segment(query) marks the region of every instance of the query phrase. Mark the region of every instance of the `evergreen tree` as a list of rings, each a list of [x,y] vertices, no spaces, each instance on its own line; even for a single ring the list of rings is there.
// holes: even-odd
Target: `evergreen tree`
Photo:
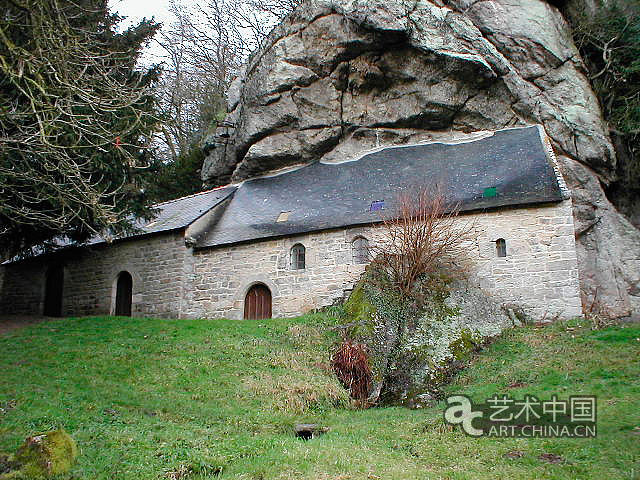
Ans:
[[[151,89],[159,74],[158,68],[139,70],[136,65],[142,48],[156,32],[158,25],[147,20],[119,34],[115,28],[121,18],[109,13],[106,0],[7,0],[0,9],[0,256],[16,253],[63,236],[75,241],[81,241],[98,232],[108,230],[117,233],[129,228],[130,214],[145,215],[148,211],[143,203],[137,179],[149,160],[149,143],[156,125],[155,102]]]
[[[194,142],[176,158],[171,160],[166,163],[156,160],[156,164],[147,171],[145,175],[144,189],[145,197],[155,203],[170,200],[200,192],[202,188],[201,171],[204,159],[204,154],[198,142]]]

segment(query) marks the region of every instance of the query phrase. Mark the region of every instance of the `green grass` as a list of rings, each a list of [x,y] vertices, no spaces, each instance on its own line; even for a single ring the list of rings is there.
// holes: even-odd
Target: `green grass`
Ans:
[[[574,323],[538,329],[529,327],[511,331],[475,358],[471,367],[454,379],[447,392],[467,394],[479,402],[497,392],[518,396],[529,393],[545,398],[575,394],[598,394],[598,437],[594,439],[475,439],[442,426],[442,405],[429,409],[377,408],[364,411],[354,410],[328,368],[330,346],[337,340],[325,327],[336,320],[319,314],[294,319],[253,321],[200,320],[161,320],[114,318],[64,319],[27,327],[0,339],[0,451],[13,452],[27,435],[61,426],[73,435],[82,450],[78,463],[65,479],[175,479],[232,478],[255,479],[289,478],[320,479],[543,479],[640,479],[640,435],[634,429],[640,425],[640,326],[614,327],[595,332]],[[296,422],[316,422],[331,427],[330,432],[309,442],[295,439],[291,431]],[[544,452],[562,456],[566,462],[550,465],[537,457]],[[511,460],[503,455],[517,449],[525,455]],[[515,381],[527,385],[509,389]]]

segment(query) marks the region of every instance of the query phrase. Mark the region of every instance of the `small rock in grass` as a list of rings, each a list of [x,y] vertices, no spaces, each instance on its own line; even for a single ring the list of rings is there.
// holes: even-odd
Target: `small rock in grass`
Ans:
[[[539,454],[538,459],[548,463],[557,464],[566,462],[564,458],[558,455],[550,453],[544,453],[540,455]]]
[[[33,480],[47,478],[68,472],[74,463],[78,453],[76,445],[70,435],[63,430],[57,430],[28,437],[15,454],[2,462],[9,469],[3,474],[0,467],[0,480],[27,479]]]
[[[304,440],[308,440],[325,433],[329,431],[329,427],[325,427],[315,424],[297,424],[294,428],[295,432],[295,436]]]

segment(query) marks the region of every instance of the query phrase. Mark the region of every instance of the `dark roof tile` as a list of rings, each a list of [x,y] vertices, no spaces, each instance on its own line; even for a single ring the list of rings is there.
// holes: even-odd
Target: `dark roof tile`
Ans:
[[[248,180],[240,184],[219,221],[199,240],[197,247],[201,248],[359,224],[368,224],[380,220],[380,211],[370,211],[372,202],[384,201],[386,211],[392,211],[394,201],[401,190],[435,182],[444,182],[448,201],[460,202],[462,211],[517,205],[562,201],[563,193],[537,126],[497,131],[491,136],[468,142],[452,144],[435,143],[385,148],[365,155],[358,160],[335,164],[314,163],[286,173]],[[281,212],[290,212],[287,221],[276,222]]]
[[[199,193],[154,205],[153,208],[157,210],[157,214],[151,221],[145,222],[138,222],[137,226],[141,229],[143,234],[154,233],[158,232],[183,228],[189,225],[201,216],[224,200],[236,190],[236,187],[228,186]]]

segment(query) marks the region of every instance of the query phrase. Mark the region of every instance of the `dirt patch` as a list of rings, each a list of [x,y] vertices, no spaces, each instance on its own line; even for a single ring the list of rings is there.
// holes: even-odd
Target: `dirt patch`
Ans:
[[[42,322],[50,319],[49,317],[39,316],[15,315],[0,315],[0,335],[6,334],[14,330],[30,325]]]
[[[518,381],[511,383],[506,387],[509,388],[518,388],[523,387],[529,385],[526,383]]]
[[[547,463],[555,464],[564,463],[567,461],[562,457],[558,455],[550,453],[544,453],[540,455],[539,454],[538,459]]]
[[[503,457],[509,459],[517,459],[521,458],[525,456],[525,452],[520,450],[513,450],[504,454]]]

